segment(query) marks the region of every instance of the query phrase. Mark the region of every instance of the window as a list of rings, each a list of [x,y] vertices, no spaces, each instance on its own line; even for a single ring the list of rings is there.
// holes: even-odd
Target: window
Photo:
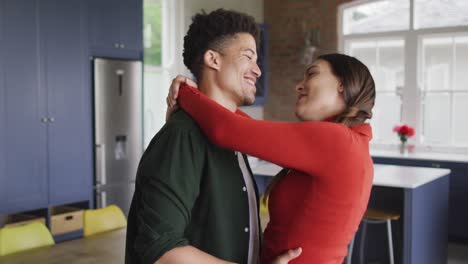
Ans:
[[[162,42],[161,43],[162,35],[162,5],[161,0],[144,0],[144,27],[143,31],[144,57],[144,64],[148,66],[161,66],[161,62],[162,58],[161,54]]]
[[[468,114],[468,79],[467,75],[468,71],[468,36],[458,35],[432,36],[422,36],[420,43],[422,48],[421,65],[422,84],[421,88],[422,98],[423,126],[423,141],[432,144],[443,144],[447,145],[454,144],[468,145],[468,123],[464,114]]]
[[[468,1],[464,0],[416,0],[414,4],[415,29],[426,28],[431,28],[457,26],[468,25]]]
[[[392,131],[394,125],[405,123],[416,127],[416,134],[411,143],[436,150],[464,151],[468,150],[468,124],[464,115],[468,114],[468,32],[468,1],[462,0],[363,0],[341,5],[339,9],[339,45],[341,51],[359,59],[368,66],[375,80],[377,96],[372,123],[374,132],[373,147],[397,145],[398,139]]]
[[[372,124],[374,128],[374,141],[385,141],[385,139],[396,139],[393,134],[392,129],[394,124],[398,124],[401,119],[401,91],[404,84],[404,40],[397,38],[391,39],[355,40],[346,41],[345,53],[358,58],[369,68],[376,84],[376,105],[373,112],[374,116],[372,120]]]
[[[146,147],[157,132],[165,124],[166,102],[166,98],[169,86],[173,77],[180,73],[185,73],[181,56],[182,52],[184,28],[184,15],[183,0],[144,0],[143,20],[144,52],[144,59],[143,84],[144,88],[143,95],[143,120],[144,146]],[[176,61],[175,58],[181,58]]]
[[[384,1],[377,1],[365,4],[357,5],[345,9],[343,13],[343,32],[345,35],[350,34],[391,31],[400,30],[405,30],[409,29],[409,0],[388,0]]]

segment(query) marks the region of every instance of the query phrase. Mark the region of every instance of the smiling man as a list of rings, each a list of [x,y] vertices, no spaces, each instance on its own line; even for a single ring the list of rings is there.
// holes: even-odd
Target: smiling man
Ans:
[[[126,263],[226,263],[230,262],[256,264],[259,256],[261,231],[258,215],[258,195],[255,183],[245,155],[221,148],[209,142],[191,118],[183,111],[175,112],[165,125],[154,137],[141,159],[137,174],[136,187],[128,219],[126,250]],[[256,46],[259,34],[259,30],[253,18],[240,13],[219,9],[208,14],[202,13],[195,16],[187,34],[184,39],[184,63],[197,79],[199,90],[233,112],[240,106],[253,104],[255,98],[255,83],[261,72],[257,64]]]

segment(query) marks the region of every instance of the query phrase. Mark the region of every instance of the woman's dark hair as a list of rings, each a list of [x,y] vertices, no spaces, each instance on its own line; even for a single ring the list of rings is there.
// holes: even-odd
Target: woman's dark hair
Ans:
[[[355,58],[350,56],[334,53],[336,54],[328,54],[319,56],[317,59],[327,61],[330,65],[332,72],[340,81],[344,89],[344,100],[347,107],[344,112],[339,115],[335,121],[350,127],[364,123],[368,119],[372,118],[372,110],[374,106],[376,94],[375,89],[375,84],[372,76],[368,68],[362,62]]]
[[[259,28],[253,17],[238,12],[218,9],[208,14],[203,11],[192,18],[192,22],[184,39],[184,48],[183,55],[184,63],[198,81],[201,77],[203,62],[203,56],[207,50],[213,50],[221,52],[227,40],[234,38],[237,33],[248,33],[255,39],[257,46],[259,43]]]
[[[338,54],[327,54],[319,56],[316,60],[323,60],[329,63],[333,74],[339,79],[344,89],[344,100],[347,108],[335,119],[335,123],[341,123],[349,127],[361,124],[372,117],[372,110],[374,106],[376,94],[375,89],[375,84],[372,75],[366,66],[356,58],[342,54]],[[267,198],[273,188],[281,178],[285,176],[289,170],[285,168],[277,174],[267,188],[262,202],[266,203]]]

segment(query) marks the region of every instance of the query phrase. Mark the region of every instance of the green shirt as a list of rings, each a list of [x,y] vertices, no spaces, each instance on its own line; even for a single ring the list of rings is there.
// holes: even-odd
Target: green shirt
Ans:
[[[241,170],[234,152],[216,146],[210,143],[190,117],[184,111],[178,111],[154,137],[142,157],[138,168],[135,191],[128,217],[125,263],[153,263],[169,250],[179,246],[190,245],[221,259],[239,263],[247,263],[249,239],[249,228],[249,211],[248,198]]]

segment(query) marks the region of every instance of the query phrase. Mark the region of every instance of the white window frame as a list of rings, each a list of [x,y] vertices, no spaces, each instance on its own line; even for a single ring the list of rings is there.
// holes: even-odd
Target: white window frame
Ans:
[[[342,52],[345,53],[349,48],[350,41],[359,41],[368,42],[372,41],[379,42],[388,40],[392,41],[394,40],[398,41],[402,40],[405,44],[406,45],[404,36],[398,35],[394,35],[390,36],[380,37],[374,37],[372,38],[367,36],[363,36],[358,38],[348,39],[343,41],[343,47],[344,47]],[[400,97],[400,99],[402,102],[400,106],[400,120],[402,120],[403,101],[401,100],[403,99],[402,92],[403,91],[402,87],[398,87],[394,90],[396,91],[390,90],[384,90],[380,89],[377,93],[386,95],[390,94],[394,94]],[[379,58],[377,53],[376,56],[376,62],[379,63]],[[383,143],[381,141],[377,141],[376,140],[377,144],[381,144]],[[374,128],[374,133],[380,128]],[[383,144],[393,144],[391,143],[385,142]],[[396,136],[394,140],[397,140]],[[406,81],[406,76],[405,79]]]
[[[449,89],[445,90],[429,90],[424,92],[422,88],[424,83],[424,73],[422,70],[418,72],[418,81],[421,85],[420,86],[421,90],[420,91],[422,97],[424,93],[446,93],[450,94],[451,113],[454,114],[454,98],[455,94],[460,93],[467,93],[468,91],[464,90],[455,90],[454,86],[456,70],[456,64],[452,60],[452,67],[450,77],[451,83],[448,83]],[[461,37],[468,37],[468,32],[451,32],[449,33],[441,33],[423,34],[418,36],[419,67],[421,69],[423,68],[425,61],[423,50],[422,46],[424,38],[443,38],[448,37],[452,38]],[[454,138],[454,121],[453,115],[450,115],[450,120],[451,134],[450,134],[452,145]],[[428,145],[432,145],[424,139],[424,135],[422,135],[421,140],[423,144]],[[452,59],[456,57],[455,46],[452,46]],[[425,119],[421,118],[421,128],[423,125]],[[423,102],[420,102],[421,112],[423,109]],[[462,147],[467,147],[466,145]]]
[[[161,32],[162,36],[161,41],[161,65],[146,65],[149,71],[155,71],[159,72],[165,69],[169,69],[174,66],[177,53],[177,47],[181,47],[183,43],[178,43],[178,40],[183,39],[183,35],[179,36],[181,32],[180,27],[184,25],[184,20],[176,19],[179,15],[182,19],[184,15],[178,14],[177,11],[184,10],[184,1],[178,0],[160,0],[162,9],[161,11],[162,21],[162,27]]]
[[[459,153],[464,153],[468,152],[468,146],[442,145],[436,145],[424,143],[422,139],[422,124],[423,120],[421,99],[422,97],[420,71],[422,64],[422,59],[421,38],[429,35],[446,34],[454,35],[457,34],[466,34],[468,31],[468,26],[444,27],[436,28],[414,29],[414,0],[410,0],[409,10],[410,14],[409,30],[360,34],[352,34],[344,35],[343,30],[343,14],[345,9],[356,6],[381,0],[359,0],[343,4],[338,7],[337,23],[338,31],[338,48],[341,53],[345,53],[345,43],[350,40],[365,39],[388,38],[399,38],[403,37],[405,44],[405,76],[404,87],[402,91],[402,104],[401,121],[414,126],[416,131],[413,141],[417,148],[424,151],[429,151]],[[392,149],[398,146],[394,143],[371,143],[372,147],[378,149]]]
[[[188,72],[182,61],[183,41],[186,31],[185,24],[186,0],[161,0],[162,7],[161,14],[162,18],[161,61],[161,65],[144,65],[144,75],[153,73],[164,76],[167,83],[162,83],[160,87],[151,87],[151,89],[157,89],[157,93],[162,95],[157,97],[155,101],[148,101],[145,97],[145,91],[150,88],[145,87],[145,80],[143,90],[144,128],[144,139],[151,137],[164,125],[162,114],[165,116],[166,104],[166,95],[169,89],[170,81],[178,74],[184,74],[188,76]],[[146,126],[150,127],[147,130]],[[145,134],[147,131],[148,135]]]

